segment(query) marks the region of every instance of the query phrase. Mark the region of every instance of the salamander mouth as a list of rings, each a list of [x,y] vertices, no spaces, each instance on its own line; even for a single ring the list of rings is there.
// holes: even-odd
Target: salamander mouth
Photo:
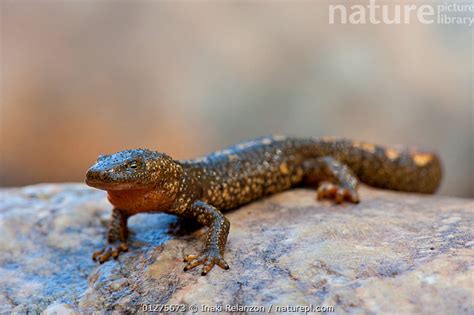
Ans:
[[[92,168],[88,170],[85,180],[85,183],[89,186],[99,189],[103,190],[112,191],[128,190],[143,189],[144,185],[132,182],[128,182],[115,179],[111,177],[107,174],[102,171],[98,171]]]
[[[126,190],[143,189],[143,186],[137,186],[136,184],[130,183],[107,182],[105,182],[95,179],[86,178],[85,183],[89,186],[99,189],[110,191],[111,190]]]

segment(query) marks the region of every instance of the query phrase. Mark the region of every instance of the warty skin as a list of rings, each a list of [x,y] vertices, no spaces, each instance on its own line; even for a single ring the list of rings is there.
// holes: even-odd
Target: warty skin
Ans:
[[[127,242],[127,219],[136,213],[151,212],[163,212],[194,220],[208,228],[204,251],[199,255],[190,255],[184,258],[187,270],[202,264],[202,274],[206,275],[216,264],[225,270],[230,267],[224,259],[224,251],[231,223],[222,213],[265,196],[283,191],[298,185],[314,185],[317,189],[317,198],[332,198],[338,203],[345,201],[359,203],[357,188],[359,181],[379,188],[422,193],[434,193],[442,178],[440,162],[436,154],[404,148],[390,148],[357,141],[329,138],[294,138],[282,136],[269,136],[242,143],[195,160],[178,161],[165,154],[145,149],[127,150],[110,155],[101,155],[87,173],[85,182],[90,186],[108,191],[109,200],[114,207],[107,237],[107,246],[102,250],[94,253],[93,258],[102,263],[128,249]]]

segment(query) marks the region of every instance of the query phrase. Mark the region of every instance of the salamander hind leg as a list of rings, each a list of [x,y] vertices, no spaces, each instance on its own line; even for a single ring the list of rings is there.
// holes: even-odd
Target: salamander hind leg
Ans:
[[[111,258],[111,257],[115,259],[119,256],[121,252],[124,252],[128,250],[128,246],[126,242],[128,234],[127,224],[127,220],[128,216],[118,209],[113,209],[112,216],[107,236],[107,243],[104,249],[94,252],[93,256],[93,260],[103,263]]]
[[[205,275],[216,265],[224,269],[229,269],[229,266],[223,257],[228,234],[230,228],[230,224],[227,218],[218,210],[214,207],[202,201],[197,201],[192,206],[190,210],[190,216],[194,217],[200,224],[208,226],[209,230],[207,234],[204,252],[199,255],[189,255],[183,259],[188,263],[184,269],[186,271],[196,267],[196,266],[203,265],[201,274]]]
[[[357,190],[358,180],[349,167],[343,164],[331,157],[330,156],[307,160],[304,164],[304,168],[307,182],[318,184],[317,193],[317,198],[321,199],[325,198],[334,199],[336,203],[341,203],[345,200],[354,203],[359,203],[359,198]]]

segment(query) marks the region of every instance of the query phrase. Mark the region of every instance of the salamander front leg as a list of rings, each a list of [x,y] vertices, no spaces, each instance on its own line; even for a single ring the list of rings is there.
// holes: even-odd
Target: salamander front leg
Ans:
[[[206,275],[216,264],[224,269],[230,269],[224,258],[224,251],[230,227],[230,223],[226,217],[218,210],[214,207],[202,201],[196,201],[192,206],[190,210],[191,216],[197,220],[200,224],[208,226],[209,228],[206,239],[205,248],[202,254],[198,255],[189,255],[183,259],[188,263],[184,269],[186,271],[191,269],[199,265],[203,265],[201,274]]]
[[[354,203],[359,203],[359,197],[357,192],[358,180],[351,170],[347,165],[343,164],[331,157],[323,157],[316,159],[307,161],[304,165],[305,170],[305,174],[307,174],[308,180],[312,182],[318,181],[317,196],[318,199],[329,198],[334,199],[337,203],[341,203],[345,200]]]
[[[93,260],[102,263],[110,259],[110,257],[117,258],[121,252],[124,252],[128,250],[128,246],[126,242],[128,234],[127,222],[128,216],[119,209],[113,209],[112,215],[110,224],[107,236],[107,244],[104,249],[93,253]]]

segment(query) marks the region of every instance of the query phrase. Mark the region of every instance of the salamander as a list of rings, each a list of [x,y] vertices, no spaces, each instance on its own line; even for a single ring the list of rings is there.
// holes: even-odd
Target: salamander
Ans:
[[[134,214],[148,212],[163,212],[193,220],[208,228],[203,253],[184,257],[186,271],[202,264],[202,275],[206,275],[216,265],[224,269],[230,268],[223,257],[231,223],[223,213],[260,198],[300,185],[313,185],[317,191],[317,199],[329,198],[338,203],[346,202],[359,203],[359,196],[357,190],[359,181],[375,187],[400,191],[423,193],[434,193],[440,184],[442,173],[440,160],[435,153],[402,147],[386,147],[365,142],[334,138],[298,138],[273,135],[245,142],[194,160],[175,160],[167,154],[146,149],[125,150],[111,155],[101,155],[87,172],[86,181],[88,185],[108,192],[108,199],[114,208],[107,235],[107,243],[104,249],[93,254],[93,259],[102,263],[127,250],[127,219]]]

